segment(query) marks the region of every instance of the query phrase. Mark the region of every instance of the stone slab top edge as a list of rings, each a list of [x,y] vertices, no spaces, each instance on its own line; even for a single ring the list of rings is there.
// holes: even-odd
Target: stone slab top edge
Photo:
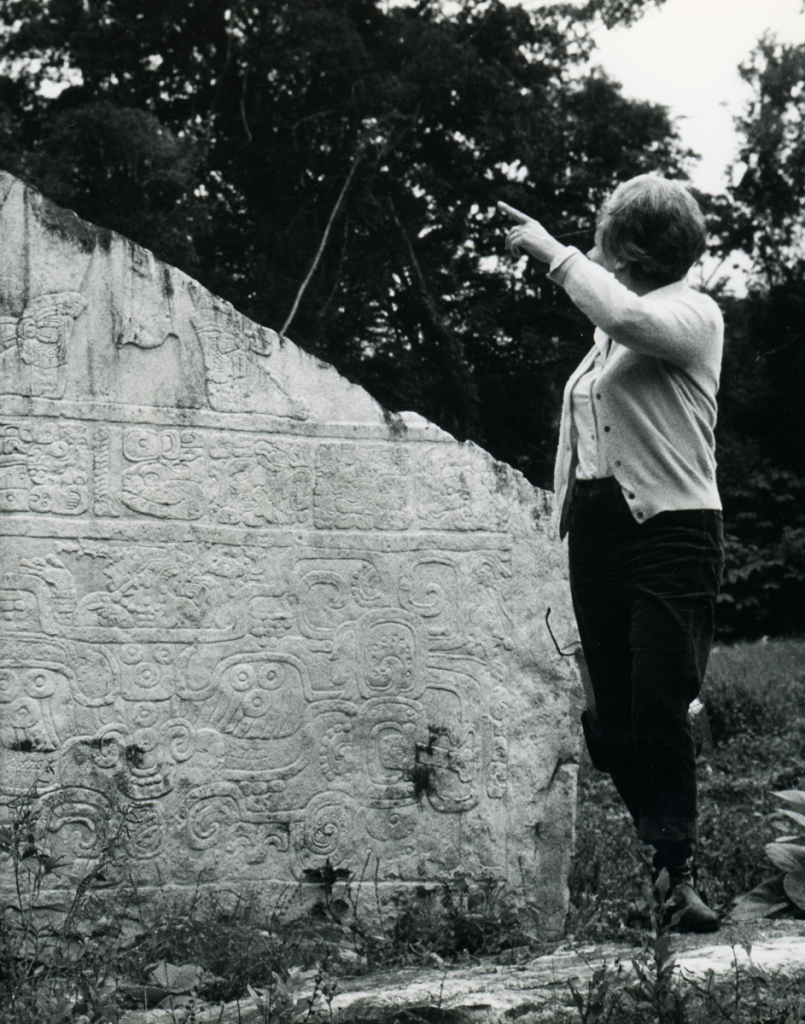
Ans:
[[[552,520],[553,494],[533,486],[520,472],[470,441],[463,442],[414,411],[391,412],[338,370],[270,329],[248,320],[227,301],[216,297],[185,273],[158,260],[152,253],[109,229],[98,227],[61,207],[21,180],[0,170],[0,222],[13,243],[15,231],[23,251],[35,251],[27,243],[34,240],[44,256],[36,265],[22,266],[11,244],[0,258],[0,319],[13,334],[14,320],[26,317],[26,305],[45,293],[70,294],[75,291],[82,307],[73,330],[79,348],[67,387],[55,394],[25,392],[0,373],[0,414],[15,417],[216,429],[308,439],[454,445],[490,468],[498,480],[514,487],[520,507],[539,507],[541,521]],[[170,390],[158,394],[163,365],[155,353],[167,348],[158,335],[154,349],[135,335],[140,326],[159,332],[156,317],[163,317],[171,338],[181,335],[185,351],[211,342],[198,338],[198,317],[207,317],[214,330],[228,327],[263,340],[266,354],[253,356],[269,389],[279,386],[279,400],[292,410],[278,413],[258,400],[249,407],[215,404],[203,385],[203,369],[195,368],[202,382],[176,399]],[[104,385],[84,384],[94,371],[114,364]],[[142,380],[155,377],[153,394]],[[121,306],[116,293],[128,295]]]
[[[97,402],[91,404],[18,395],[3,392],[0,379],[0,409],[4,415],[27,417],[60,418],[111,423],[136,423],[207,428],[226,428],[246,433],[255,432],[295,436],[382,440],[386,441],[443,443],[462,444],[484,451],[472,441],[460,442],[451,435],[416,412],[405,411],[396,413],[384,410],[383,425],[361,421],[318,424],[307,422],[301,424],[278,417],[257,413],[231,413],[202,408],[181,408]]]
[[[336,420],[299,422],[254,412],[224,412],[207,408],[133,404],[101,401],[70,402],[69,398],[53,400],[5,392],[0,379],[0,407],[5,415],[60,417],[118,422],[143,422],[231,428],[235,430],[404,441],[457,442],[451,434],[414,411],[390,412],[359,385],[352,383],[335,368],[269,328],[263,328],[294,361],[314,367],[327,378],[323,390],[337,390],[339,404],[353,411]],[[130,261],[158,268],[171,277],[173,290],[182,285],[209,295],[216,308],[246,320],[228,301],[215,297],[184,272],[161,262],[151,252],[112,230],[85,221],[72,211],[59,206],[30,185],[0,169],[0,217],[15,198],[26,205],[28,218],[33,217],[62,249],[71,248],[85,257],[97,250],[108,254],[117,249],[126,251]],[[0,313],[22,315],[21,299],[12,299],[0,273]]]

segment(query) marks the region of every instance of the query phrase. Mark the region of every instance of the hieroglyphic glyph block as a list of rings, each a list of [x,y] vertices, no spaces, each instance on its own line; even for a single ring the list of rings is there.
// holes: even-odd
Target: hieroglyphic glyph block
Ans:
[[[106,841],[115,809],[125,807],[124,870],[141,886],[215,884],[272,891],[329,862],[377,885],[381,895],[449,877],[454,871],[503,879],[542,908],[546,931],[559,926],[564,912],[575,799],[575,677],[554,647],[543,620],[550,605],[559,635],[569,631],[562,555],[551,524],[550,498],[471,444],[461,444],[414,414],[389,415],[361,389],[126,240],[85,224],[9,177],[0,175],[3,245],[0,249],[0,638],[0,799],[5,807],[41,781],[49,848],[64,866],[61,884],[83,871]]]

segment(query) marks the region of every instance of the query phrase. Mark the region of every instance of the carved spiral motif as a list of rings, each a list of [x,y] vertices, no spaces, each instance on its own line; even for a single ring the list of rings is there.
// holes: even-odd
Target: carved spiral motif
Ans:
[[[345,839],[350,835],[353,814],[351,809],[340,794],[332,793],[324,793],[312,801],[305,819],[304,836],[305,846],[310,853],[318,857],[333,857]]]
[[[159,737],[156,730],[150,727],[138,729],[133,736],[133,742],[140,754],[149,754],[158,749],[159,745]]]
[[[48,832],[58,837],[57,850],[68,855],[83,857],[93,855],[105,838],[110,814],[110,808],[105,798],[96,792],[78,787],[68,787],[46,797],[41,815],[42,822],[46,824]]]
[[[30,698],[20,698],[12,703],[7,714],[7,722],[10,727],[17,730],[27,730],[37,725],[39,721],[40,715],[36,701]]]
[[[52,696],[56,691],[57,685],[60,675],[48,668],[36,667],[25,671],[23,686],[26,695],[33,698],[42,699]],[[61,676],[62,681],[67,681]]]
[[[131,461],[140,461],[156,459],[162,454],[162,445],[159,434],[155,431],[141,428],[131,428],[124,434],[123,450],[124,456]]]
[[[140,644],[126,644],[120,650],[120,660],[127,665],[134,665],[139,663],[144,660],[146,653],[144,646]]]
[[[94,749],[93,758],[96,765],[103,769],[115,768],[121,760],[125,746],[124,735],[122,731],[123,727],[115,725],[109,725],[94,737],[93,744]]]
[[[353,775],[356,768],[353,751],[352,725],[348,722],[338,722],[329,728],[322,738],[320,754],[320,765],[323,776],[332,784],[339,777],[350,779]]]
[[[144,703],[136,706],[134,711],[132,720],[134,725],[141,728],[147,728],[153,726],[157,719],[157,712],[156,707],[152,704]]]
[[[254,685],[255,675],[255,670],[253,664],[244,663],[232,667],[227,674],[228,680],[233,689],[239,692],[244,692],[250,689]]]
[[[281,688],[284,684],[286,680],[286,667],[282,663],[276,662],[266,662],[256,665],[256,676],[258,684],[263,690],[275,690]]]
[[[195,731],[193,726],[188,722],[182,719],[175,719],[165,724],[164,733],[168,737],[170,755],[177,762],[183,762],[187,760],[193,755],[195,748]]]
[[[351,582],[352,595],[357,604],[365,608],[370,608],[381,602],[383,594],[382,578],[373,564],[365,561],[353,575]]]
[[[155,665],[147,664],[142,664],[137,670],[135,674],[138,685],[144,688],[151,688],[157,685],[160,679],[160,674],[159,670]]]
[[[233,797],[225,795],[211,795],[196,801],[189,810],[187,820],[188,844],[195,849],[207,849],[215,846],[226,834],[231,825],[241,819],[237,802]]]
[[[155,661],[161,665],[171,664],[174,659],[174,650],[169,646],[161,646],[156,648],[153,656]]]
[[[254,689],[246,694],[242,699],[241,706],[244,714],[248,717],[254,718],[263,717],[271,706],[271,703],[265,693],[258,689]]]

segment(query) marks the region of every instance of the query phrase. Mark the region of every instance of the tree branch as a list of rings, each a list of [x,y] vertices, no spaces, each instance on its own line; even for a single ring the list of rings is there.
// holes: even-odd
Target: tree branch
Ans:
[[[363,145],[357,151],[353,159],[349,172],[328,220],[319,247],[309,270],[297,293],[291,310],[279,334],[284,336],[295,316],[304,293],[317,268],[324,250],[326,246],[331,229],[342,204],[349,186],[364,152]]]
[[[242,122],[250,145],[253,141],[253,136],[248,122],[246,108],[245,104],[248,78],[248,66],[244,72],[242,88],[239,103]]]
[[[446,342],[452,362],[447,364],[447,368],[457,386],[463,389],[465,402],[464,413],[467,422],[474,417],[479,395],[467,360],[463,342],[453,332],[448,317],[441,312],[429,288],[411,240],[397,212],[393,200],[389,196],[389,204],[394,221],[404,240],[408,251],[410,264],[420,289],[424,306],[436,331]]]

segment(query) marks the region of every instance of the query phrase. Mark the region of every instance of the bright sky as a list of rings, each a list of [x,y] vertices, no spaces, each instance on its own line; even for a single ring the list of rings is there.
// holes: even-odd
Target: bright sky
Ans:
[[[737,143],[732,117],[742,112],[750,93],[738,75],[737,66],[745,61],[763,33],[770,30],[781,43],[805,43],[804,0],[667,0],[660,8],[650,8],[634,26],[597,33],[598,50],[592,59],[622,84],[626,96],[658,102],[670,108],[673,118],[680,118],[679,127],[684,142],[703,157],[692,176],[695,184],[704,191],[722,192],[726,184],[725,167],[735,154]]]

